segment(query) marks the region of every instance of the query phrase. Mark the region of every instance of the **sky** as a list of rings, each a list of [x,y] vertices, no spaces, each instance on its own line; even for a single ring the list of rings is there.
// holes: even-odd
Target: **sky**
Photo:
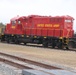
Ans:
[[[18,16],[17,15],[21,16],[36,15],[51,16],[57,16],[68,15],[74,17],[74,20],[75,18],[76,19],[76,0],[0,0],[0,22],[5,23],[3,24],[9,23],[11,18]],[[74,27],[73,27],[76,32],[76,20],[75,20],[74,21]]]

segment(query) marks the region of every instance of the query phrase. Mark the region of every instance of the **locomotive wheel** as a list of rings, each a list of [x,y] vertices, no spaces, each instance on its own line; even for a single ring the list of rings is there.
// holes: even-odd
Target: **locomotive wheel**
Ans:
[[[59,42],[58,46],[57,44],[58,49],[64,49],[64,44],[63,46],[62,42]]]
[[[74,41],[73,43],[72,41],[68,43],[68,47],[66,47],[66,49],[70,49],[70,50],[74,49]]]
[[[52,44],[52,48],[55,48],[56,44],[54,41]]]
[[[7,40],[7,43],[9,43],[9,40]]]
[[[19,44],[19,42],[16,38],[14,42],[15,44]]]
[[[23,44],[26,45],[26,43]]]
[[[7,41],[7,43],[11,42],[8,40],[10,39],[5,40]]]
[[[43,42],[43,47],[48,47],[48,43],[47,42]]]
[[[55,44],[52,44],[52,48],[55,48]]]

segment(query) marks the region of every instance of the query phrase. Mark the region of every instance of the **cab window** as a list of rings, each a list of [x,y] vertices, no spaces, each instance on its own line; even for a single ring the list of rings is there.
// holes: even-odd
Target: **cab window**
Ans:
[[[11,22],[13,26],[14,25],[16,24],[16,21],[13,21]]]

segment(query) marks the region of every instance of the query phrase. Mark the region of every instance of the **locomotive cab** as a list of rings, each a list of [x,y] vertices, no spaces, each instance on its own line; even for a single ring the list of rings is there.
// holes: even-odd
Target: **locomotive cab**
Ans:
[[[11,25],[10,23],[11,27],[11,31],[12,30],[11,34],[15,34],[14,35],[16,34],[17,35],[21,34],[20,35],[24,32],[22,30],[22,26],[21,22],[20,17],[19,18],[15,18],[11,19]]]
[[[24,28],[22,27],[24,27],[22,22],[24,22],[22,21],[26,18],[24,17],[16,17],[11,19],[9,24],[7,24],[4,32],[4,36],[2,37],[2,41],[7,41],[8,43],[11,42],[19,43],[18,38],[20,38],[24,33]]]

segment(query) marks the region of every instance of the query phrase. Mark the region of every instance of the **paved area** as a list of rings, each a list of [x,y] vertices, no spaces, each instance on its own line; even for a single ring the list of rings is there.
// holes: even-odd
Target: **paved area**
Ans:
[[[11,45],[13,44],[9,45],[11,44],[6,44],[0,43],[0,51],[3,52],[16,55],[22,57],[26,58],[26,57],[33,60],[44,62],[49,64],[52,63],[63,65],[63,66],[72,68],[76,70],[76,52],[68,51],[57,50],[55,49],[56,50],[52,49],[43,48],[33,47],[28,46],[16,45]]]

